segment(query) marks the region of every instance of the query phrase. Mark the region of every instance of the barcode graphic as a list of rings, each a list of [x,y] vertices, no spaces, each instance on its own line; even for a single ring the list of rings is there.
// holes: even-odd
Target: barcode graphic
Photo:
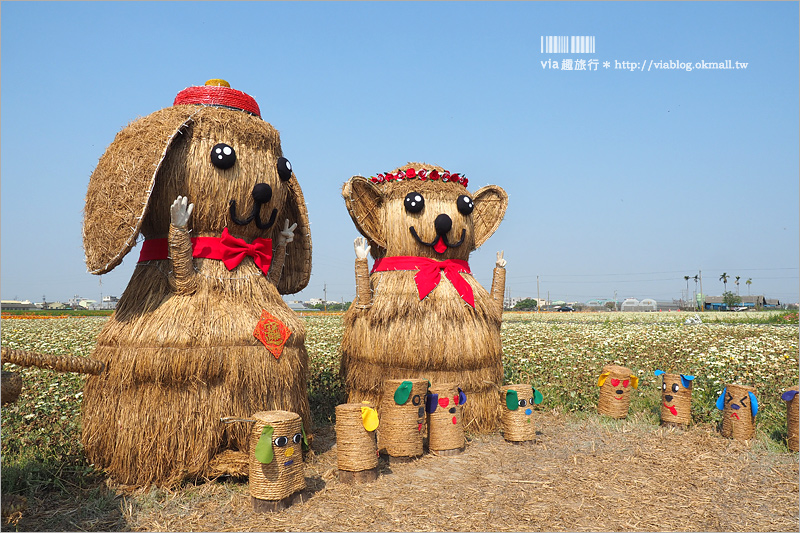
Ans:
[[[595,36],[541,36],[541,53],[595,53]]]

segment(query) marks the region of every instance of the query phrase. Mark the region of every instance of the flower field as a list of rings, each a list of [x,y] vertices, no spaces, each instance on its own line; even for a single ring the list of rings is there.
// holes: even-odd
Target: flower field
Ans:
[[[629,367],[640,376],[640,388],[632,394],[631,414],[639,413],[657,425],[660,407],[660,379],[652,375],[655,369],[695,375],[692,409],[694,423],[716,423],[721,416],[713,404],[726,382],[756,386],[760,407],[757,423],[758,438],[784,447],[786,404],[779,398],[782,391],[798,384],[798,338],[797,313],[702,313],[703,325],[683,325],[688,313],[505,313],[502,331],[506,383],[529,382],[542,392],[545,399],[539,408],[594,412],[599,392],[596,382],[603,364],[614,363]],[[83,458],[79,441],[82,388],[85,376],[5,365],[3,370],[19,370],[23,376],[23,393],[16,403],[2,408],[2,486],[19,486],[39,479],[42,484],[59,483],[52,471],[39,471],[40,465],[57,464],[59,469],[73,469],[76,474],[92,471]],[[343,328],[341,314],[306,315],[307,347],[310,359],[309,393],[316,424],[330,424],[336,405],[346,400],[339,378],[339,349]],[[96,336],[108,318],[99,315],[42,320],[2,319],[2,346],[61,355],[90,356]]]

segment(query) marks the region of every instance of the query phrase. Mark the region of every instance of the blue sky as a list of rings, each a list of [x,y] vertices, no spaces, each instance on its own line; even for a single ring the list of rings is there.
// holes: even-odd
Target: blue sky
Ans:
[[[686,276],[702,272],[704,293],[721,295],[720,273],[741,277],[740,293],[760,294],[797,303],[799,245],[798,2],[351,2],[3,2],[0,35],[1,112],[0,289],[3,299],[65,300],[76,294],[93,299],[123,293],[138,256],[138,247],[114,271],[99,278],[86,272],[81,237],[83,203],[90,174],[115,134],[133,119],[171,105],[178,90],[220,77],[257,99],[263,117],[280,131],[283,149],[302,185],[309,210],[314,256],[309,287],[289,300],[322,297],[325,286],[329,300],[351,300],[355,292],[352,240],[358,235],[340,197],[341,185],[354,174],[373,175],[412,161],[425,161],[468,175],[471,191],[490,183],[504,187],[511,198],[502,226],[469,260],[476,278],[488,288],[496,250],[505,250],[510,296],[536,296],[538,275],[541,297],[581,302],[594,298],[681,298]],[[541,53],[541,37],[553,35],[595,36],[593,54]],[[653,64],[719,62],[748,63],[740,69],[656,69]],[[565,70],[542,67],[568,59],[597,60],[596,70]],[[615,69],[628,61],[645,70]]]

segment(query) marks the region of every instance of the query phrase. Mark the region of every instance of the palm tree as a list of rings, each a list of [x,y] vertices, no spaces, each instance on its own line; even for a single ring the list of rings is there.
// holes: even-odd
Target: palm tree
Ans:
[[[740,276],[736,276],[735,279],[735,283],[737,290],[737,295],[739,295],[739,284]]]
[[[686,281],[686,297],[687,301],[689,299],[688,288],[688,282],[690,278],[691,277],[687,275],[683,277]]]
[[[723,272],[720,276],[720,278],[719,278],[723,283],[725,288],[725,292],[727,292],[727,282],[730,276],[725,272]]]
[[[752,278],[748,278],[746,282],[745,282],[748,287],[748,296],[750,296],[750,287],[752,284]]]
[[[693,278],[695,282],[695,291],[694,306],[696,309],[697,305],[697,286],[699,279],[699,275],[695,275]]]

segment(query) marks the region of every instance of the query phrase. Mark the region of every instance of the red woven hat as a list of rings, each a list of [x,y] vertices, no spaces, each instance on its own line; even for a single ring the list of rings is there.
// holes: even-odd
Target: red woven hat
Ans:
[[[197,86],[189,87],[179,92],[174,101],[173,105],[180,105],[185,104],[219,106],[244,111],[256,116],[260,117],[260,109],[254,98],[243,92],[231,88],[227,81],[219,79],[211,79],[206,82],[204,86]]]

